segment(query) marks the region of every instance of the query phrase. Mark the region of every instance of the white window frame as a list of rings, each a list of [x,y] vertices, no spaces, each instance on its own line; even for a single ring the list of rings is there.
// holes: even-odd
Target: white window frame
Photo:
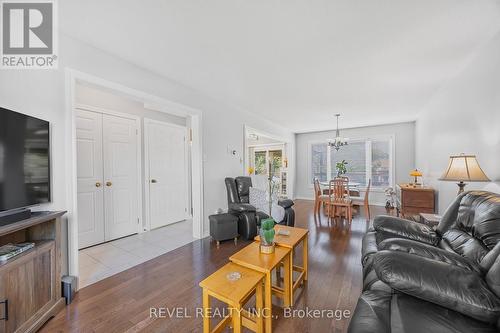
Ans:
[[[380,135],[361,138],[354,138],[349,140],[349,142],[365,142],[366,146],[365,152],[366,156],[365,158],[366,162],[366,181],[372,177],[372,141],[382,141],[384,140],[389,141],[389,184],[387,187],[394,187],[395,181],[395,135],[391,134],[392,135]],[[325,141],[319,141],[317,140],[308,142],[308,170],[309,186],[311,189],[314,185],[312,181],[312,145],[321,144],[329,144]],[[331,153],[333,148],[327,145],[327,181],[332,179]],[[376,192],[383,192],[387,186],[381,187],[372,187],[370,189]],[[359,188],[364,191],[367,187],[364,186]]]

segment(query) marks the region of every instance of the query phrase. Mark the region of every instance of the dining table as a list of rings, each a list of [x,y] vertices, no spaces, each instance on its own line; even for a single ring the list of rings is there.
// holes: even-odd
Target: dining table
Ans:
[[[348,186],[349,192],[349,196],[354,197],[360,197],[360,190],[359,188],[361,184],[358,182],[353,182],[349,181]],[[329,182],[321,181],[320,182],[321,187],[322,185],[322,190],[321,192],[325,195],[329,195]],[[353,205],[357,207],[357,204]]]
[[[348,184],[349,188],[349,189],[353,189],[358,188],[361,184],[358,182],[352,182],[350,180]],[[329,182],[325,181],[320,181],[320,185],[323,186],[327,187],[329,186]]]

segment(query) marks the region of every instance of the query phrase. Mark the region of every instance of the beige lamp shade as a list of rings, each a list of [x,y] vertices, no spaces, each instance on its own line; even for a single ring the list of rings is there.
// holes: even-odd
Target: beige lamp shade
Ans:
[[[485,175],[485,174],[479,165],[475,155],[468,155],[463,154],[459,155],[450,156],[449,164],[446,170],[440,179],[440,180],[451,181],[461,181],[487,182],[491,180]]]

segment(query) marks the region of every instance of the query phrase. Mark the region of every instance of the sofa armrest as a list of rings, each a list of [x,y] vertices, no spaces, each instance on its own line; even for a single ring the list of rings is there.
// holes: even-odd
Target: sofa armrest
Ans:
[[[375,253],[373,265],[379,279],[394,289],[404,293],[436,304],[488,323],[496,323],[500,314],[500,300],[488,287],[485,281],[475,272],[442,262],[401,252],[386,251]]]
[[[229,204],[228,205],[229,211],[238,213],[249,212],[255,212],[256,210],[257,209],[253,206],[249,204],[243,203],[231,203]]]
[[[409,239],[399,238],[391,238],[383,241],[378,245],[378,250],[380,251],[384,250],[397,251],[435,260],[454,265],[472,271],[474,271],[479,274],[483,274],[482,269],[472,261],[456,253],[450,252],[434,246],[432,245],[414,241]]]
[[[373,226],[376,231],[381,231],[401,237],[433,245],[437,244],[439,240],[437,233],[430,227],[424,224],[419,223],[391,216],[380,215],[376,217],[374,220]]]
[[[278,201],[278,205],[286,209],[292,207],[294,204],[293,200],[289,199],[283,199]]]
[[[392,295],[393,294],[379,291],[364,291],[359,298],[353,315],[348,328],[348,333],[385,333],[391,331],[391,303]]]

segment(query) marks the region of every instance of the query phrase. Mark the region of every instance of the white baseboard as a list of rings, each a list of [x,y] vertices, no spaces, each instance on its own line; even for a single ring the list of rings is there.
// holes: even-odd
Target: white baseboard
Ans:
[[[293,200],[308,200],[313,201],[314,199],[315,198],[309,197],[304,197],[298,196]]]

